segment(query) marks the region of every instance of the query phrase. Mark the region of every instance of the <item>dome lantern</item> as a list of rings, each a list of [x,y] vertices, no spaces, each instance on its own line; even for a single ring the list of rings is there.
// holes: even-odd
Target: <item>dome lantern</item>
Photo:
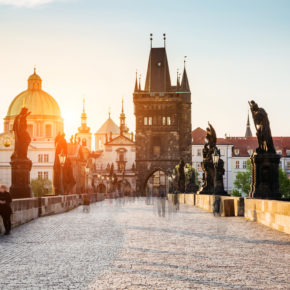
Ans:
[[[41,90],[42,88],[42,81],[39,75],[36,74],[36,68],[34,68],[34,72],[28,79],[28,90]]]

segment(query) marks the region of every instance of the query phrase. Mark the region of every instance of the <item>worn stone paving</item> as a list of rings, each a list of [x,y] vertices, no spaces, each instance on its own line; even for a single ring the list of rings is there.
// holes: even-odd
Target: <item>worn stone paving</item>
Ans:
[[[214,216],[208,212],[189,206],[181,206],[177,213],[167,202],[165,218],[157,214],[157,201],[152,205],[146,205],[144,198],[125,202],[112,200],[92,205],[90,213],[86,214],[79,208],[68,213],[42,218],[14,229],[13,234],[8,237],[0,236],[0,289],[290,289],[290,236],[238,217],[227,218]]]

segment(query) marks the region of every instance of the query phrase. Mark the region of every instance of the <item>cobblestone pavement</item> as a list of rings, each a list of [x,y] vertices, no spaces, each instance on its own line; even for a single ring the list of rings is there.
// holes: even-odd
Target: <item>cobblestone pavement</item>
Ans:
[[[108,201],[92,205],[90,214],[82,213],[82,207],[64,214],[41,218],[15,229],[10,237],[0,236],[0,281],[1,289],[234,289],[290,289],[289,267],[290,263],[290,236],[238,217],[229,218],[217,217],[200,209],[184,205],[175,213],[167,203],[165,217],[158,217],[156,205],[146,205],[144,198],[134,202]]]

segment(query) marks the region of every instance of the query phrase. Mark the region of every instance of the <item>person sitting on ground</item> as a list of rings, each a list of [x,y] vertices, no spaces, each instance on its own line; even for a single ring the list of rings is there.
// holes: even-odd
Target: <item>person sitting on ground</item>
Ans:
[[[3,220],[3,222],[5,229],[5,235],[9,235],[11,230],[11,216],[12,212],[11,205],[12,199],[10,194],[7,190],[7,188],[5,185],[1,185],[0,188],[0,214]]]

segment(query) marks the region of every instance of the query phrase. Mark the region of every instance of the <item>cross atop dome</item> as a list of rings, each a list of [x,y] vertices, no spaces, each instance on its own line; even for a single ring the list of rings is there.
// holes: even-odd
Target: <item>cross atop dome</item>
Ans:
[[[41,90],[42,88],[42,81],[39,75],[37,74],[36,73],[36,67],[34,67],[34,72],[28,79],[28,90]]]

